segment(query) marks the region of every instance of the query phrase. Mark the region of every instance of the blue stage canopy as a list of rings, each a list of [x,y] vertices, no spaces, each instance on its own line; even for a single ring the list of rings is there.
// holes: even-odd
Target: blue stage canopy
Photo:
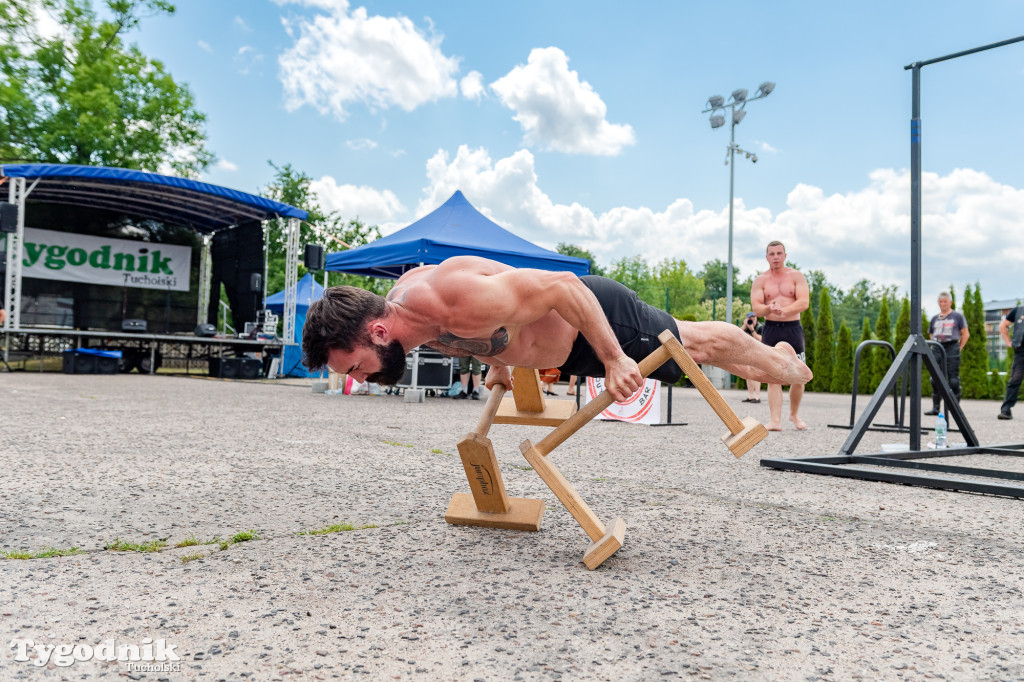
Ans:
[[[21,177],[27,179],[28,201],[93,207],[171,223],[191,226],[201,232],[207,233],[253,220],[264,220],[277,217],[307,219],[306,211],[262,197],[215,185],[187,179],[128,169],[62,164],[5,164],[0,167],[0,177]]]
[[[554,271],[566,271],[581,275],[589,274],[590,260],[567,256],[540,247],[509,232],[484,216],[472,206],[460,191],[456,191],[441,207],[405,228],[366,245],[327,256],[325,269],[381,278],[399,278],[405,271],[423,264],[438,264],[453,256],[468,255],[484,257],[519,268],[530,268]]]

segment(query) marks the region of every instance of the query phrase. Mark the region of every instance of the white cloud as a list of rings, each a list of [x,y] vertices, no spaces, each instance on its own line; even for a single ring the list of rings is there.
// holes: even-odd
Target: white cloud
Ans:
[[[241,29],[246,32],[251,32],[251,29],[245,20],[245,19],[238,15],[234,17],[234,24]]]
[[[327,175],[310,183],[310,188],[318,198],[321,206],[326,212],[336,211],[346,219],[358,219],[369,225],[382,225],[394,220],[396,216],[406,210],[395,194],[388,190],[381,191],[367,186],[358,186],[347,184],[339,185],[332,176]]]
[[[406,17],[369,16],[366,9],[362,7],[349,11],[349,3],[305,0],[302,4],[326,11],[311,18],[283,19],[284,27],[295,40],[294,45],[279,56],[280,76],[290,111],[307,104],[326,114],[332,114],[342,121],[348,116],[347,107],[354,102],[360,102],[372,108],[387,108],[396,106],[408,112],[421,105],[458,94],[458,86],[455,77],[459,69],[459,60],[443,54],[440,45],[444,36],[423,33]]]
[[[248,45],[244,45],[238,49],[234,57],[235,66],[242,75],[247,74],[262,64],[263,59],[263,55],[253,47]]]
[[[213,51],[211,46],[205,41],[199,40],[197,44],[199,48],[208,53],[212,53]]]
[[[460,82],[460,89],[463,96],[468,99],[478,101],[482,98],[485,93],[485,89],[482,82],[484,76],[479,72],[474,70],[467,74]]]
[[[351,140],[346,140],[346,147],[355,151],[362,151],[375,149],[378,145],[376,142],[367,138],[361,138],[363,139]]]
[[[560,48],[532,49],[526,66],[520,65],[490,85],[504,105],[515,112],[514,118],[524,129],[524,144],[571,153],[615,156],[626,146],[636,144],[632,126],[610,123],[606,120],[607,106],[587,81],[580,82],[578,73],[568,69],[568,58]]]
[[[460,146],[453,159],[442,149],[427,161],[427,187],[415,213],[419,217],[436,208],[458,188],[483,213],[516,234],[551,249],[563,240],[590,250],[604,266],[623,256],[640,255],[652,264],[664,258],[681,258],[695,271],[712,258],[726,260],[728,249],[728,205],[717,210],[697,209],[689,198],[679,198],[662,208],[620,206],[598,214],[580,203],[557,204],[541,189],[532,154],[526,149],[494,162],[486,150]],[[910,292],[909,172],[881,169],[871,173],[866,187],[843,194],[826,195],[819,187],[801,184],[789,192],[786,209],[777,215],[763,207],[746,207],[741,197],[736,200],[734,216],[734,262],[743,277],[765,269],[764,248],[769,240],[782,239],[792,260],[803,270],[821,269],[832,283],[847,289],[863,277],[879,285],[896,284],[903,292]],[[961,169],[944,176],[928,173],[923,175],[922,224],[922,296],[926,308],[951,281],[960,291],[965,284],[980,282],[985,300],[1020,297],[1019,264],[1024,261],[1024,244],[1012,238],[1024,223],[1024,190],[999,184],[982,172]]]
[[[778,150],[767,142],[755,140],[754,144],[758,146],[763,153],[776,153]]]
[[[230,172],[236,172],[238,168],[237,164],[222,158],[217,161],[214,167],[220,170]]]

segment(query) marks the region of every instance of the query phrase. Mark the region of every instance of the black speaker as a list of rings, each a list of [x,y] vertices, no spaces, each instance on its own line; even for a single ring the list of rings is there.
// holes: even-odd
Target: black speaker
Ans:
[[[235,358],[239,365],[238,374],[238,378],[243,379],[258,379],[261,372],[262,366],[262,362],[258,359],[247,357]]]
[[[79,353],[74,350],[63,351],[62,368],[64,374],[93,374],[97,372],[97,356],[91,354]]]
[[[198,337],[214,337],[216,334],[216,328],[215,324],[205,323],[195,327],[194,334]]]
[[[250,292],[256,293],[262,291],[262,275],[259,273],[250,273]]]
[[[325,263],[325,254],[323,246],[314,244],[306,244],[304,254],[304,263],[306,268],[311,271],[319,271],[324,269]]]
[[[122,332],[129,332],[142,333],[147,331],[147,321],[143,319],[124,319],[122,322]]]
[[[5,233],[15,233],[17,230],[18,209],[16,204],[5,202],[0,202],[0,232]]]
[[[239,364],[236,358],[210,358],[209,363],[209,374],[212,377],[227,378],[237,378],[239,371]]]

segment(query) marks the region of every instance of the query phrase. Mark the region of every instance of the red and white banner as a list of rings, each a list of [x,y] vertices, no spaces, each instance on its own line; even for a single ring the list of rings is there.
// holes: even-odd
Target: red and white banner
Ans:
[[[642,388],[624,402],[614,402],[594,419],[613,420],[647,424],[659,424],[661,416],[660,411],[661,382],[653,379],[646,379]],[[592,400],[604,390],[604,382],[603,378],[588,377],[586,387],[582,397],[584,405]]]

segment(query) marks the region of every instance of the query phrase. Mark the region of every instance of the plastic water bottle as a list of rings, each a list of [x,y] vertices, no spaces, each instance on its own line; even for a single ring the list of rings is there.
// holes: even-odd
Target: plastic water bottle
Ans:
[[[935,425],[935,448],[946,448],[947,430],[947,423],[942,412],[940,412],[937,417]]]

